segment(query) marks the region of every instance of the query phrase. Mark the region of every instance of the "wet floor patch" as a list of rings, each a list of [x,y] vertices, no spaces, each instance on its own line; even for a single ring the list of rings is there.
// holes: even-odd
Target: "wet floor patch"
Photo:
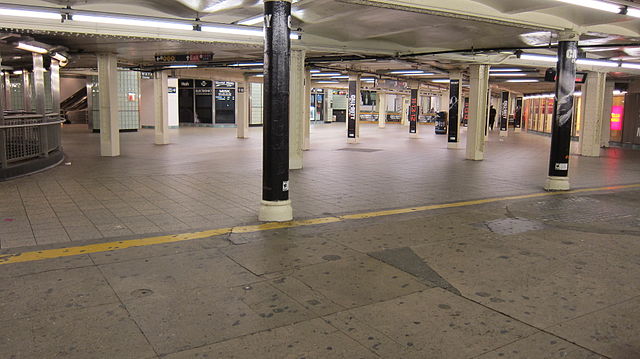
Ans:
[[[403,247],[368,253],[368,255],[383,262],[412,275],[416,277],[426,284],[432,287],[439,287],[449,291],[460,296],[460,291],[457,289],[441,276],[427,264],[410,248]]]

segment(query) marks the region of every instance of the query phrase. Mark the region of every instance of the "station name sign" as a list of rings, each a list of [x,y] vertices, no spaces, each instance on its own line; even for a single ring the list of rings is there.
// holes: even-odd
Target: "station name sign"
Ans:
[[[194,53],[190,54],[181,54],[159,55],[155,55],[155,62],[160,63],[172,63],[177,62],[181,63],[186,62],[205,62],[213,60],[214,54],[212,53]]]

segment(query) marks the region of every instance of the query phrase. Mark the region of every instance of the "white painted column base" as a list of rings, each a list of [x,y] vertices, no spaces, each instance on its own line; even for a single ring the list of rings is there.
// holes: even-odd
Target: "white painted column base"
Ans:
[[[359,143],[359,138],[347,138],[347,143],[350,144],[355,144]]]
[[[409,136],[409,138],[413,139],[417,139],[419,138],[418,133],[410,133]]]
[[[507,137],[508,135],[508,131],[500,131],[499,136],[502,137]]]
[[[547,191],[566,191],[570,190],[569,177],[548,176],[548,177],[543,188]]]
[[[284,222],[289,221],[293,219],[293,215],[292,211],[291,200],[281,201],[269,201],[261,200],[261,206],[259,212],[259,221],[268,222]]]
[[[447,144],[447,148],[450,149],[459,149],[460,147],[460,143],[458,142],[448,142]]]
[[[522,129],[520,128],[515,128],[514,131],[514,133],[521,133],[522,131]]]
[[[302,156],[291,156],[289,160],[289,169],[291,170],[295,170],[302,169],[303,167],[303,160]]]

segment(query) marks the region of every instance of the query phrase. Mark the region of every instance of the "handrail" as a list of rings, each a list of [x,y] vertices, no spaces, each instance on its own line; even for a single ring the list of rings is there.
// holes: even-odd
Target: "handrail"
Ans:
[[[59,121],[55,121],[36,123],[30,124],[10,125],[6,125],[0,126],[0,129],[21,128],[28,127],[49,126],[50,125],[61,124],[65,122],[65,120],[57,120]]]
[[[57,117],[61,115],[54,113],[56,112],[51,112],[53,113],[48,113],[43,115],[39,114],[29,114],[9,115],[5,115],[4,118],[6,120],[27,119],[39,119],[45,117]]]

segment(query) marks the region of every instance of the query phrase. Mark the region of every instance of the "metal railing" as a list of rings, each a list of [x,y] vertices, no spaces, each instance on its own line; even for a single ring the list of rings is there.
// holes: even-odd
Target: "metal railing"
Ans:
[[[3,118],[0,119],[0,169],[4,169],[35,159],[48,157],[53,152],[61,149],[61,124],[63,121],[59,113],[50,113],[43,115],[32,113],[15,113],[5,112]]]

